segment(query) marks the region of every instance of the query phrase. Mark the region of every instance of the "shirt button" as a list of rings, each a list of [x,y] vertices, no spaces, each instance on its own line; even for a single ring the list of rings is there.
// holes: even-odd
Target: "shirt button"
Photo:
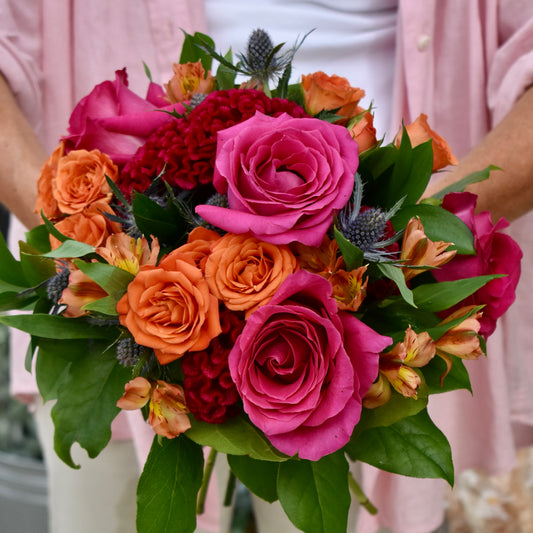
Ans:
[[[417,47],[420,52],[427,50],[431,43],[431,38],[428,34],[423,34],[419,36],[417,43]]]

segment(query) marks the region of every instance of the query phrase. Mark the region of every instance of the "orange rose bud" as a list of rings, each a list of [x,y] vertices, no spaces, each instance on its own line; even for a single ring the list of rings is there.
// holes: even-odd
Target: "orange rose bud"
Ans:
[[[146,405],[150,398],[152,389],[151,383],[143,377],[136,377],[125,384],[125,393],[117,402],[117,407],[126,410],[135,410],[141,408]]]
[[[127,271],[134,275],[138,273],[140,266],[145,264],[154,265],[156,264],[160,248],[157,238],[153,238],[151,248],[145,238],[136,239],[122,232],[108,236],[105,246],[96,248],[95,252],[107,261],[109,264]]]
[[[346,78],[335,75],[330,76],[321,71],[311,74],[302,76],[301,86],[304,92],[305,108],[311,115],[315,115],[324,110],[337,110],[335,113],[345,120],[351,118],[357,114],[359,101],[364,97],[365,93],[362,89],[352,87]]]
[[[463,359],[477,359],[483,353],[480,344],[478,334],[481,326],[479,320],[483,313],[478,311],[465,319],[459,324],[450,329],[435,342],[438,354],[451,354]],[[447,317],[441,324],[445,324],[460,317],[467,315],[475,306],[464,306]]]
[[[205,277],[212,293],[225,304],[228,309],[236,311],[245,311],[247,317],[260,306],[268,303],[286,277],[298,269],[298,264],[296,258],[287,246],[277,245],[263,242],[247,234],[236,235],[229,233],[218,240],[213,246],[205,264]]]
[[[172,103],[177,103],[190,100],[193,95],[198,94],[207,94],[213,91],[215,81],[208,70],[206,74],[201,61],[196,61],[198,62],[181,64],[173,63],[173,69],[174,75],[165,87],[168,101]]]
[[[101,245],[107,238],[110,234],[122,232],[121,224],[111,221],[106,215],[106,213],[114,216],[114,212],[106,202],[98,201],[88,206],[81,212],[62,219],[55,224],[56,229],[66,236],[78,241],[97,247]],[[56,249],[62,243],[50,234],[50,241],[52,249]]]
[[[455,250],[445,251],[452,243],[441,241],[430,241],[425,234],[422,224],[418,218],[414,217],[408,223],[405,229],[401,250],[400,259],[404,265],[403,269],[404,275],[406,280],[410,280],[419,273],[423,272],[431,268],[440,266],[451,260],[457,252]]]
[[[170,439],[175,437],[188,430],[191,426],[187,413],[189,412],[186,406],[184,393],[182,386],[169,384],[159,379],[156,385],[152,392],[150,403],[150,409],[148,421],[156,434],[166,437]]]
[[[444,139],[429,127],[426,114],[420,114],[413,123],[405,127],[410,140],[413,147],[431,140],[433,152],[433,172],[443,168],[449,165],[457,165],[458,161],[452,152],[450,147]],[[396,145],[399,146],[401,139],[401,131],[396,138]]]
[[[57,202],[58,208],[63,214],[71,215],[76,213],[80,213],[89,205],[95,202],[101,202],[110,203],[112,196],[112,192],[106,180],[106,176],[115,182],[118,177],[118,169],[109,156],[95,149],[91,151],[83,150],[73,150],[58,160],[56,174],[52,181],[52,192]]]
[[[373,114],[369,111],[359,108],[358,116],[352,126],[349,126],[349,130],[352,137],[358,144],[358,153],[361,154],[362,152],[371,148],[377,144],[376,131],[373,124]]]
[[[49,220],[54,221],[61,217],[61,212],[59,209],[57,201],[53,194],[53,181],[57,173],[57,169],[59,161],[64,155],[64,143],[61,142],[43,165],[39,176],[37,185],[38,189],[37,198],[35,209],[36,213],[40,214],[41,210]]]

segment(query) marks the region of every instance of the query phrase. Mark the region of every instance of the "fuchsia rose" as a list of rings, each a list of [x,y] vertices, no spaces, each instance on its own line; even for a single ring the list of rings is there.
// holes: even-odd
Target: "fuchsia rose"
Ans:
[[[494,225],[491,220],[490,212],[474,213],[477,197],[469,192],[448,194],[444,197],[442,206],[459,217],[471,230],[474,236],[474,244],[477,256],[456,255],[449,263],[433,271],[435,278],[439,281],[451,281],[468,277],[496,274],[505,274],[505,276],[491,281],[457,306],[461,307],[467,305],[485,305],[482,311],[480,334],[486,339],[493,333],[498,318],[503,315],[513,302],[515,298],[515,291],[520,277],[522,252],[517,243],[508,235],[500,231],[509,225],[507,221],[502,218]]]
[[[276,244],[287,244],[294,241],[313,246],[319,246],[333,220],[334,213],[342,208],[349,200],[353,189],[355,172],[358,166],[358,147],[346,128],[313,118],[294,118],[284,114],[274,118],[257,113],[253,117],[218,134],[217,151],[213,184],[219,193],[228,195],[229,209],[211,205],[197,205],[196,212],[208,222],[228,232],[239,234],[249,232],[260,240]]]
[[[67,151],[78,149],[92,150],[96,148],[110,156],[114,163],[121,165],[127,162],[153,131],[172,118],[169,114],[157,109],[159,108],[184,112],[182,105],[169,105],[165,99],[163,88],[151,82],[148,91],[147,99],[143,99],[128,88],[126,69],[116,71],[115,81],[105,81],[97,86],[77,104],[72,113],[69,122],[68,134],[63,138]]]
[[[301,458],[316,460],[341,448],[348,442],[361,413],[361,400],[378,374],[379,352],[391,344],[391,339],[378,334],[348,312],[339,312],[329,282],[319,275],[301,269],[287,278],[269,303],[256,310],[248,319],[229,356],[229,365],[232,378],[243,401],[243,407],[253,424],[260,428],[275,447],[287,455],[299,454]]]

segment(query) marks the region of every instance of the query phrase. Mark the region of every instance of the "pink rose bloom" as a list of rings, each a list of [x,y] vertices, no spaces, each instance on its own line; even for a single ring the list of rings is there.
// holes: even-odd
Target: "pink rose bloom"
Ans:
[[[97,86],[77,104],[72,113],[69,122],[68,134],[64,138],[67,150],[78,149],[91,150],[95,148],[109,155],[116,164],[121,165],[127,162],[153,131],[172,118],[170,114],[157,110],[159,108],[181,112],[185,109],[177,104],[170,105],[164,99],[164,90],[152,82],[149,87],[147,99],[143,99],[128,88],[126,69],[115,72],[116,76],[115,81],[105,81]]]
[[[471,230],[474,236],[474,244],[477,256],[456,255],[450,262],[432,272],[438,281],[450,281],[470,277],[495,274],[505,274],[506,276],[491,281],[457,306],[474,305],[485,305],[482,311],[480,334],[486,339],[492,334],[496,326],[497,319],[505,313],[515,299],[515,291],[520,277],[522,252],[517,243],[508,235],[500,231],[510,224],[503,218],[493,225],[489,212],[474,214],[477,198],[475,194],[465,192],[448,194],[443,200],[443,207],[458,216]]]
[[[207,205],[197,206],[196,212],[208,222],[226,231],[238,234],[249,232],[261,240],[275,244],[287,244],[296,240],[308,245],[319,246],[333,220],[334,213],[342,208],[350,199],[354,183],[354,175],[358,165],[358,147],[346,128],[313,118],[294,118],[284,114],[274,118],[257,112],[252,118],[218,133],[216,162],[213,183],[219,193],[228,195],[229,208]]]
[[[390,345],[391,339],[375,332],[348,312],[338,312],[329,282],[319,275],[300,270],[287,278],[269,303],[256,310],[248,319],[229,356],[229,365],[232,378],[243,401],[244,410],[256,426],[261,429],[276,448],[289,456],[296,454],[305,459],[317,460],[343,447],[349,440],[361,414],[361,400],[377,376],[380,351]]]

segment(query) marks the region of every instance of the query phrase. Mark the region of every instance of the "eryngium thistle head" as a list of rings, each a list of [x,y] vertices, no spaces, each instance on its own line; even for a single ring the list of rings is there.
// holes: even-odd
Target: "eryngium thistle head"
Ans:
[[[54,304],[58,304],[64,290],[68,287],[69,277],[70,272],[67,266],[65,264],[54,276],[49,279],[46,286],[47,296]]]
[[[390,210],[385,211],[378,207],[372,207],[362,210],[361,205],[363,194],[363,184],[360,176],[356,173],[354,191],[351,200],[338,215],[338,229],[345,237],[362,251],[366,259],[370,261],[376,261],[391,260],[391,253],[386,249],[399,239],[402,233],[396,233],[391,238],[389,230],[389,221],[399,209],[403,203],[403,199],[399,200]]]
[[[381,239],[385,232],[386,226],[388,220],[387,213],[378,208],[370,208],[365,211],[360,212],[350,225],[344,229],[344,236],[364,252],[369,252]]]
[[[138,344],[131,338],[125,338],[118,341],[116,348],[117,358],[121,365],[125,367],[132,367],[136,365],[141,355],[144,351],[145,347]]]
[[[267,32],[262,29],[255,29],[250,36],[247,45],[247,54],[246,59],[251,68],[256,71],[261,71],[265,69],[269,56],[271,55],[274,48],[273,42]],[[275,68],[276,59],[274,56],[271,61],[271,67]]]

